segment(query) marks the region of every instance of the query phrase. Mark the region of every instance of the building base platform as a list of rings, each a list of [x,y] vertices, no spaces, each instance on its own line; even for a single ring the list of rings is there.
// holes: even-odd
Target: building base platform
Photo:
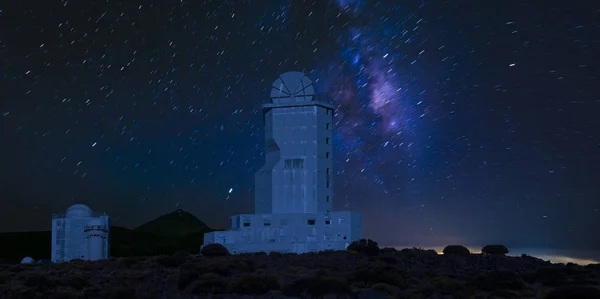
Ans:
[[[232,254],[255,252],[269,252],[274,251],[285,253],[291,252],[300,254],[310,252],[316,252],[326,250],[345,250],[350,243],[362,238],[362,219],[360,213],[347,211],[336,211],[332,212],[283,214],[243,214],[230,217],[230,230],[205,233],[204,238],[204,245],[215,243],[223,244]]]

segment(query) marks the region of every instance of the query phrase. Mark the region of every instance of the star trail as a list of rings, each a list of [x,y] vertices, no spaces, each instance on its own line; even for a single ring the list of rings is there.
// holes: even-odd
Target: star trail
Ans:
[[[486,2],[458,1],[371,1],[349,0],[323,1],[50,1],[41,4],[33,1],[9,2],[0,7],[0,53],[2,64],[0,230],[48,230],[50,214],[78,202],[112,214],[117,225],[133,226],[181,207],[213,227],[225,229],[229,215],[252,212],[254,172],[264,163],[264,135],[260,104],[268,99],[271,82],[283,71],[304,71],[314,83],[318,96],[335,102],[334,169],[335,210],[356,210],[364,214],[364,235],[386,245],[442,246],[452,244],[502,243],[508,246],[596,252],[586,257],[600,259],[600,239],[594,234],[600,227],[600,125],[598,115],[600,104],[600,5],[587,2],[549,5],[533,1]]]

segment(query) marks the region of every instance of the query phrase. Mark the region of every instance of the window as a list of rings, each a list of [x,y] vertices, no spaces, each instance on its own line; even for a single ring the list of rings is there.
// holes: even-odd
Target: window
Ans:
[[[271,226],[271,220],[269,219],[263,219],[263,226]]]
[[[328,189],[330,186],[330,182],[328,179],[326,186]]]
[[[330,172],[330,168],[326,168],[326,173],[329,177]]]
[[[326,144],[329,144],[330,138],[326,138],[325,142],[326,140]]]
[[[330,196],[326,196],[326,202],[329,203],[330,201]]]
[[[308,219],[307,224],[310,225],[314,225],[316,224],[316,220],[314,219]]]
[[[250,222],[244,222],[243,225],[245,227],[250,227]]]
[[[326,129],[329,129],[330,127],[330,123],[326,123]]]
[[[304,159],[286,159],[284,163],[284,168],[287,169],[300,169],[304,168]]]
[[[326,219],[325,222],[326,225],[330,225],[331,224],[331,220],[330,219]]]
[[[293,168],[297,169],[300,168],[304,168],[304,159],[293,159]]]
[[[326,152],[325,156],[328,160],[330,156],[330,153],[328,152]]]

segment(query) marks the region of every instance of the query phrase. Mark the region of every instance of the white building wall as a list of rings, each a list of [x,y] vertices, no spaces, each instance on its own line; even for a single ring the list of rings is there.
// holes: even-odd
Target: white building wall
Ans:
[[[51,245],[51,259],[53,262],[62,261],[64,257],[65,237],[64,218],[52,218]]]
[[[288,104],[265,104],[265,124],[267,156],[265,166],[258,171],[255,177],[255,213],[310,213],[331,211],[333,206],[332,161],[333,148],[332,143],[333,107],[323,102],[314,101],[307,103],[295,103],[293,107]]]
[[[104,255],[104,239],[97,237],[92,237],[88,239],[88,247],[89,249],[88,260],[93,261],[94,261],[107,258]]]
[[[86,224],[85,236],[86,238],[88,251],[87,260],[94,261],[102,259],[105,259],[109,257],[109,233],[108,229],[109,225],[108,217],[104,216],[93,219]]]
[[[66,222],[66,234],[67,236],[65,246],[65,256],[68,260],[73,259],[78,259],[87,260],[87,241],[83,230],[86,223],[93,218],[69,218]]]
[[[56,217],[52,219],[51,259],[54,263],[65,262],[76,259],[90,260],[90,240],[86,238],[84,230],[87,223],[94,219],[101,219],[108,227],[110,224],[108,215],[99,217],[84,217],[76,218]],[[101,260],[109,257],[109,251],[110,233],[109,236],[101,241],[94,241],[94,256],[100,256]]]
[[[352,241],[359,240],[362,236],[361,232],[362,222],[360,214],[355,212],[341,211],[340,212],[295,214],[244,214],[231,217],[232,230],[215,232],[205,234],[204,244],[219,243],[224,245],[232,253],[255,252],[259,251],[268,252],[272,251],[304,253],[325,250],[344,250]]]

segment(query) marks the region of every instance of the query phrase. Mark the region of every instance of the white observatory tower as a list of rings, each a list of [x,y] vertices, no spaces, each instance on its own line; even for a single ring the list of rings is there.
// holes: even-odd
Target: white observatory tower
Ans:
[[[52,220],[52,245],[51,259],[53,263],[67,262],[73,259],[93,260],[105,259],[109,257],[110,249],[110,218],[106,213],[100,214],[93,212],[87,205],[76,204],[69,207],[65,214],[54,214]]]
[[[87,240],[88,250],[88,260],[94,261],[107,258],[105,255],[105,246],[108,235],[108,229],[104,220],[100,218],[95,218],[90,220],[84,228],[84,233]]]
[[[323,100],[315,95],[311,80],[301,72],[287,72],[279,76],[272,85],[271,99],[262,105],[265,130],[266,159],[265,164],[255,175],[255,214],[236,215],[230,218],[231,231],[205,233],[204,244],[221,243],[233,253],[264,251],[294,252],[299,253],[315,251],[345,249],[350,242],[361,238],[361,217],[359,213],[346,211],[333,212],[333,187],[332,154],[333,112],[335,107],[332,102]]]
[[[329,102],[314,100],[314,91],[311,80],[300,72],[288,72],[281,75],[273,84],[271,95],[271,101],[263,104],[263,113],[265,125],[266,163],[255,175],[255,214],[311,213],[332,211],[332,132],[334,105]]]

